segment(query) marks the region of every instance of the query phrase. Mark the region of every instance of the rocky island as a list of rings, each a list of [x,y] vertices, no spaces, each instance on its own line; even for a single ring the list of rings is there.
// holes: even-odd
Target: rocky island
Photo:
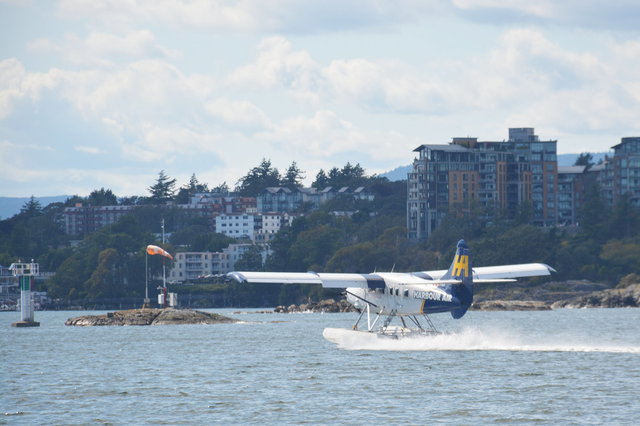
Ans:
[[[230,323],[238,322],[238,320],[214,313],[210,313],[186,309],[144,309],[135,309],[112,312],[100,315],[86,315],[68,319],[64,324],[70,326],[96,326],[153,325],[184,324],[207,324]]]
[[[603,290],[565,300],[559,301],[552,304],[552,308],[586,308],[601,307],[605,308],[622,307],[640,307],[640,284],[633,284],[626,287]]]

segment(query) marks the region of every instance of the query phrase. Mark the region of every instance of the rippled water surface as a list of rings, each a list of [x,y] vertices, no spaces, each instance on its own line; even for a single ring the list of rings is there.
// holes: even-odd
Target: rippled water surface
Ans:
[[[348,337],[337,345],[322,338],[324,328],[351,328],[355,314],[235,314],[231,311],[214,311],[243,320],[238,324],[137,327],[66,327],[63,321],[84,312],[35,312],[40,328],[20,329],[9,325],[20,318],[18,312],[0,312],[0,363],[2,370],[0,393],[0,424],[159,423],[332,423],[351,424],[376,423],[413,424],[528,423],[635,424],[640,417],[640,309],[596,309],[537,312],[471,312],[457,322],[442,314],[432,317],[437,326],[448,333],[437,337],[398,341]]]

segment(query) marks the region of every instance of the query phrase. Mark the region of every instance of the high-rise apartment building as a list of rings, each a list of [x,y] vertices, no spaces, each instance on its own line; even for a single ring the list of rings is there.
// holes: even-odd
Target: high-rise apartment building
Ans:
[[[598,182],[602,191],[604,198],[608,205],[615,205],[623,196],[627,196],[631,205],[635,207],[640,207],[640,137],[622,137],[620,143],[612,147],[614,151],[613,157],[607,157],[603,167],[598,176]]]
[[[513,215],[520,209],[530,209],[532,223],[540,225],[554,225],[557,221],[557,140],[540,141],[533,128],[510,128],[508,141],[479,141],[475,138],[454,138],[450,144],[424,144],[415,149],[418,154],[414,161],[412,170],[408,175],[407,226],[409,239],[426,239],[436,228],[446,215],[454,211],[469,211],[476,205],[489,214],[500,211]]]

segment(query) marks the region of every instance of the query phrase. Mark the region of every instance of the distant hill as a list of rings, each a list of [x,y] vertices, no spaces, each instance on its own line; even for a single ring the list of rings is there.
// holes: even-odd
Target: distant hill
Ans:
[[[18,214],[25,203],[30,200],[30,197],[0,197],[0,220],[6,219]],[[34,198],[44,207],[51,203],[58,202],[64,202],[71,196],[64,195],[59,196],[37,197]]]
[[[411,171],[412,165],[408,165],[406,166],[400,166],[394,169],[384,173],[380,174],[381,177],[385,177],[392,181],[407,180],[407,174]],[[559,154],[557,156],[558,166],[569,166],[573,165],[580,154]],[[605,155],[608,153],[603,152],[601,153],[592,153],[594,162],[597,163],[601,160],[604,160]]]
[[[379,176],[385,177],[391,181],[407,180],[407,174],[411,171],[412,165],[408,165],[406,166],[400,166],[390,171],[384,173]]]

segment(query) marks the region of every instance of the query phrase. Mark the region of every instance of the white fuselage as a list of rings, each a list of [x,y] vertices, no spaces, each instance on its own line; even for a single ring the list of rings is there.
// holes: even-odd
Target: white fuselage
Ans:
[[[372,312],[384,314],[414,315],[452,311],[460,306],[459,300],[443,287],[428,284],[418,285],[409,285],[385,276],[383,288],[347,288],[347,301],[360,310],[366,309],[368,304]]]

